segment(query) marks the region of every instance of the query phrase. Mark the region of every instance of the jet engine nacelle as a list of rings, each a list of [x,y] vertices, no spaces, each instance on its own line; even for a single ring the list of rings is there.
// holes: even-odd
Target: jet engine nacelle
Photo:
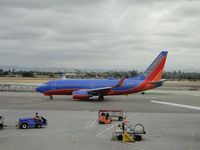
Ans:
[[[79,90],[81,91],[75,91],[72,93],[73,97],[73,99],[89,99],[90,96],[89,95],[87,91],[83,91]]]

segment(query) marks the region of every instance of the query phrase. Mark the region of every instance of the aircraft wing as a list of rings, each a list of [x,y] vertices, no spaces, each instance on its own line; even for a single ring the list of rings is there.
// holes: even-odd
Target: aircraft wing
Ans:
[[[98,88],[90,89],[86,90],[87,92],[92,94],[93,93],[99,93],[104,92],[108,90],[111,90],[113,88],[111,87],[101,87],[103,88]]]
[[[91,94],[95,94],[100,93],[111,90],[112,88],[119,87],[123,84],[125,78],[123,77],[120,79],[119,79],[118,83],[116,85],[112,86],[103,87],[99,88],[87,89],[84,90]]]

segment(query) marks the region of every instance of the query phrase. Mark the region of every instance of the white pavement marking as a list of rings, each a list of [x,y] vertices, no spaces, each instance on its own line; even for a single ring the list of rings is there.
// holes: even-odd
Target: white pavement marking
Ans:
[[[90,125],[89,127],[92,128],[90,127],[94,127],[92,126],[96,123],[97,119],[95,119]]]
[[[121,123],[122,122],[119,122],[115,124],[106,129],[95,136],[99,136],[103,135],[103,134],[111,129]]]
[[[152,103],[162,104],[167,105],[178,107],[186,108],[200,111],[200,107],[188,105],[173,103],[166,102],[162,101],[159,101],[151,100]]]
[[[104,134],[106,132],[113,128],[115,125],[113,125],[111,126],[98,134],[95,136],[100,136]]]

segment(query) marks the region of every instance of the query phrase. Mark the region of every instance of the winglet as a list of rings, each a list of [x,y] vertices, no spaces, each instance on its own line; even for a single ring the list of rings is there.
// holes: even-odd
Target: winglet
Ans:
[[[112,88],[116,87],[120,87],[123,83],[125,78],[124,76],[121,78],[120,78],[118,83],[114,86]]]

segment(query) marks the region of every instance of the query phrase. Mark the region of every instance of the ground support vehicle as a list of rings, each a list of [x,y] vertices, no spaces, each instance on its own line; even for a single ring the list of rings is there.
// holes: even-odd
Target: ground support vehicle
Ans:
[[[109,117],[108,114],[102,113],[98,116],[98,123],[101,124],[108,124],[112,123],[112,118]]]
[[[99,124],[108,124],[112,122],[114,120],[122,121],[124,118],[124,114],[122,110],[99,110],[98,115],[98,120]]]
[[[40,117],[36,119],[34,117],[31,117],[27,118],[20,118],[18,123],[18,127],[21,129],[34,128],[42,128],[47,126],[47,119],[43,118],[45,117]]]
[[[142,137],[145,133],[146,135],[146,132],[142,124],[137,124],[132,128],[133,127],[129,124],[127,124],[123,122],[120,124],[116,127],[115,126],[115,130],[112,136],[112,140],[119,141],[128,142],[141,141],[142,139]]]

